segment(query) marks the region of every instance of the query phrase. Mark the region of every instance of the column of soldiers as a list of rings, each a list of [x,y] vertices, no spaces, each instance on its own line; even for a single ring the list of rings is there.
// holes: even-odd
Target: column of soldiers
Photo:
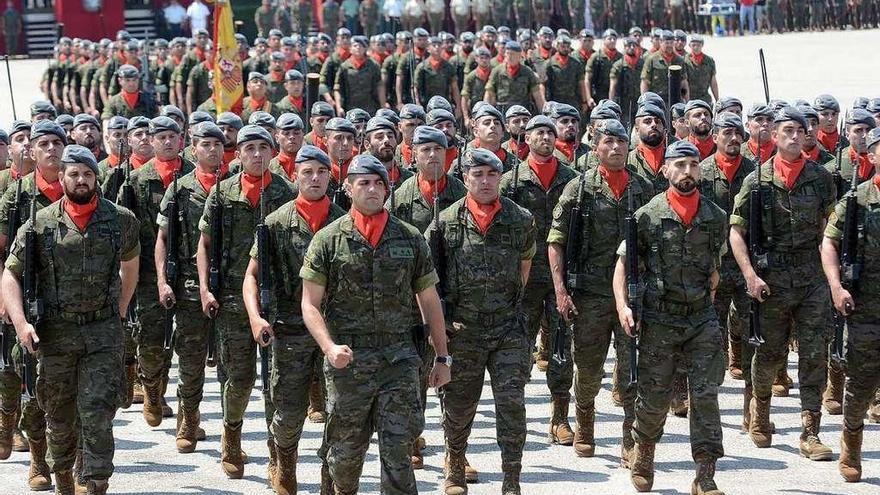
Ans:
[[[494,392],[504,495],[519,494],[526,429],[525,389],[533,364],[546,373],[551,399],[548,438],[582,457],[596,456],[595,403],[609,346],[615,346],[614,398],[624,410],[619,453],[637,491],[652,489],[655,452],[669,409],[690,417],[692,454],[697,469],[691,493],[718,495],[714,463],[724,455],[717,396],[726,370],[744,382],[743,428],[758,448],[772,446],[771,397],[788,393],[788,347],[796,342],[802,419],[799,453],[813,460],[830,460],[834,454],[820,439],[822,409],[845,417],[838,468],[847,481],[859,481],[864,416],[880,422],[873,319],[861,309],[871,301],[870,271],[855,289],[839,256],[851,246],[848,208],[859,208],[858,260],[870,269],[871,204],[880,160],[880,98],[843,111],[834,97],[751,106],[743,124],[741,101],[720,96],[713,59],[702,51],[702,38],[692,35],[688,52],[676,32],[661,30],[653,47],[643,48],[640,29],[631,29],[618,52],[618,32],[606,30],[596,51],[593,32],[520,31],[486,26],[477,34],[431,36],[423,29],[370,39],[339,29],[334,51],[329,37],[312,37],[301,54],[298,39],[270,31],[245,62],[247,93],[241,113],[217,113],[209,88],[211,58],[206,32],[187,39],[144,46],[123,32],[88,60],[92,80],[50,67],[43,82],[48,100],[31,105],[31,121],[16,121],[0,139],[9,145],[0,212],[0,246],[4,250],[3,317],[18,336],[12,362],[0,373],[0,459],[26,447],[30,452],[29,486],[63,493],[105,493],[112,470],[112,420],[117,408],[143,401],[143,420],[152,428],[174,415],[165,398],[173,353],[179,355],[176,449],[191,454],[205,435],[199,411],[207,361],[216,361],[222,404],[221,468],[229,479],[244,478],[248,455],[240,449],[243,422],[261,358],[270,486],[278,493],[297,493],[298,446],[305,419],[327,422],[320,454],[322,493],[355,493],[371,435],[379,433],[383,493],[416,493],[414,469],[422,468],[427,387],[437,387],[443,411],[445,494],[464,494],[479,475],[466,459],[468,440],[486,371]],[[848,320],[846,367],[829,358],[831,305]],[[760,303],[764,343],[750,346],[749,306]],[[766,191],[760,228],[752,229],[752,191]],[[33,377],[26,359],[38,358],[33,400],[20,401],[19,392]],[[681,65],[681,94],[668,94],[670,65]],[[672,132],[672,100],[681,100],[682,139]],[[318,95],[309,95],[305,76],[320,73]],[[83,43],[61,43],[59,54],[82,53]],[[766,263],[758,263],[752,245],[762,247]],[[576,424],[569,423],[573,388]],[[89,263],[68,263],[90,253]]]

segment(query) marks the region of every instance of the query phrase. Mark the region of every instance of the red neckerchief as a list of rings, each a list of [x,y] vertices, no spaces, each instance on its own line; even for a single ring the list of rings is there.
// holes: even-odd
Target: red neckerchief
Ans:
[[[341,61],[344,61],[351,57],[351,54],[350,49],[347,49],[342,47],[338,47],[336,51]]]
[[[158,157],[154,158],[154,166],[162,181],[165,188],[167,188],[173,179],[173,172],[181,170],[182,162],[181,158],[178,156],[174,156],[176,157],[168,161],[160,160]]]
[[[830,133],[826,133],[826,132],[820,129],[817,133],[817,138],[818,140],[826,150],[833,152],[835,151],[839,138],[839,133],[837,129]]]
[[[562,54],[558,52],[555,54],[555,58],[559,65],[564,68],[567,67],[568,62],[569,60],[569,56],[567,55],[562,55]]]
[[[284,80],[285,76],[285,74],[283,70],[275,71],[274,70],[269,73],[271,83],[272,82],[280,82]]]
[[[518,158],[522,161],[527,156],[530,150],[528,143],[524,139],[521,141],[511,138],[509,143],[509,147],[514,150]]]
[[[109,154],[107,158],[107,162],[110,168],[114,168],[118,166],[120,157],[118,155],[114,154]]]
[[[389,217],[388,211],[383,209],[378,213],[367,216],[359,212],[356,208],[352,207],[349,213],[353,219],[355,227],[370,244],[373,248],[377,247],[387,224]]]
[[[171,55],[172,63],[175,67],[180,65],[182,60],[182,56],[179,56]]]
[[[36,169],[35,176],[36,184],[40,192],[52,202],[58,201],[63,195],[63,188],[60,179],[50,183],[45,179],[40,171]]]
[[[403,162],[407,164],[413,163],[412,156],[412,148],[409,144],[403,143],[401,147],[401,157],[403,158]]]
[[[357,70],[361,70],[367,62],[367,58],[365,57],[350,57],[350,61],[353,67]]]
[[[879,189],[880,189],[880,175],[875,174],[872,180],[873,184]]]
[[[433,57],[429,57],[427,60],[432,70],[437,71],[441,65],[443,61],[443,59],[442,58],[434,60],[436,59]]]
[[[425,58],[427,54],[427,50],[424,48],[414,47],[414,51],[415,55],[418,59],[423,59]]]
[[[758,150],[758,145],[755,139],[751,139],[747,142],[749,150],[757,157],[760,157],[761,160],[766,160],[770,158],[774,151],[775,146],[772,140],[760,144],[760,156]]]
[[[675,51],[667,55],[665,52],[660,52],[662,57],[668,66],[673,61],[676,55]]]
[[[738,171],[742,161],[742,155],[737,155],[732,159],[720,151],[715,153],[714,157],[718,167],[724,174],[727,179],[728,183],[732,183],[735,176]]]
[[[803,156],[807,159],[811,161],[817,161],[820,154],[820,147],[817,145],[812,149],[808,151],[802,151]]]
[[[557,138],[555,141],[555,149],[562,153],[566,158],[567,161],[571,163],[575,156],[575,150],[578,144],[576,141],[572,142],[568,142],[564,140]]]
[[[205,51],[201,48],[197,46],[195,48],[194,46],[194,51],[199,61],[204,61],[206,56]]]
[[[641,142],[637,146],[637,148],[643,157],[650,169],[656,174],[658,173],[663,163],[665,151],[665,143],[662,143],[656,147],[650,147]]]
[[[288,95],[288,98],[290,102],[294,108],[302,112],[303,108],[304,99],[301,95],[300,97],[295,97]]]
[[[624,168],[613,170],[606,168],[604,165],[600,164],[598,170],[601,176],[605,179],[616,199],[620,199],[625,191],[629,180],[629,172]]]
[[[234,149],[230,149],[232,150],[224,150],[223,154],[223,158],[222,160],[224,165],[228,165],[236,158],[235,154],[236,150]]]
[[[68,58],[68,55],[66,54],[59,54],[59,61],[62,62],[66,62]]]
[[[18,171],[16,166],[11,166],[10,169],[10,174],[12,179],[17,180],[21,177],[21,175]]]
[[[249,107],[252,111],[256,111],[262,109],[266,103],[266,96],[259,100],[251,96],[251,98],[249,101]]]
[[[606,48],[602,48],[605,54],[610,60],[614,60],[618,56],[618,52],[616,48],[612,48],[610,49]]]
[[[384,60],[387,57],[375,52],[371,52],[370,56],[375,62],[381,66],[383,64]]]
[[[496,198],[494,202],[489,204],[481,204],[475,201],[470,194],[467,194],[465,203],[466,207],[471,214],[481,233],[485,235],[495,217],[501,210],[501,206],[500,199]]]
[[[316,233],[321,227],[329,216],[330,207],[331,203],[329,198],[325,194],[320,200],[314,201],[307,200],[303,195],[299,195],[295,200],[295,206],[298,213],[307,223],[312,233]]]
[[[458,154],[457,148],[453,147],[447,149],[445,154],[444,173],[448,173],[452,165],[453,161],[457,158]]]
[[[447,183],[446,175],[441,176],[436,182],[431,182],[427,180],[420,173],[417,177],[417,184],[422,195],[428,204],[433,204],[434,194],[438,196],[445,190]]]
[[[322,64],[326,61],[330,54],[322,51],[319,51],[315,56],[321,63]]]
[[[541,163],[537,162],[531,155],[528,158],[528,166],[537,177],[543,189],[547,191],[552,183],[558,168],[558,161],[555,157],[551,157],[548,161]]]
[[[539,50],[539,53],[541,58],[545,60],[549,59],[553,54],[552,49],[550,48],[545,48],[544,46],[540,45],[538,46]]]
[[[696,146],[700,154],[700,159],[701,161],[709,157],[714,152],[715,148],[715,144],[711,136],[707,137],[706,139],[702,140],[698,138],[693,134],[688,134],[687,140]]]
[[[244,172],[240,174],[241,176],[240,182],[242,190],[252,208],[256,208],[259,203],[261,188],[268,188],[272,179],[270,172],[267,169],[262,176],[256,177]]]
[[[633,55],[631,56],[628,54],[624,54],[624,59],[626,64],[631,68],[635,68],[640,58],[638,54]]]
[[[98,206],[98,196],[96,193],[89,202],[85,204],[77,204],[67,199],[65,199],[62,203],[64,210],[80,231],[85,231],[88,224]]]
[[[449,51],[443,50],[441,53],[441,57],[445,60],[447,61],[452,58],[455,54],[455,52],[453,51]]]
[[[206,192],[210,192],[211,188],[217,183],[218,177],[217,173],[206,172],[201,169],[201,167],[196,167],[195,171],[195,175],[198,181],[201,186]]]
[[[296,176],[295,161],[295,156],[289,155],[282,151],[277,155],[277,159],[282,168],[285,172],[291,181],[295,181]]]
[[[679,56],[684,57],[687,53],[687,51],[685,50],[679,50],[674,48],[674,52]]]
[[[484,82],[487,81],[491,73],[491,67],[486,67],[476,66],[476,76]]]
[[[313,139],[314,145],[326,153],[328,148],[327,149],[326,137],[315,134],[313,134]]]
[[[342,162],[341,167],[337,160],[333,160],[331,164],[331,174],[334,179],[337,183],[341,183],[343,179],[347,177],[349,165],[352,159],[352,157]]]
[[[850,147],[850,159],[853,164],[858,164],[858,174],[860,180],[866,180],[874,173],[874,167],[868,159],[867,153],[856,153],[854,149]]]
[[[584,62],[586,62],[591,56],[594,52],[595,51],[591,49],[589,50],[585,50],[582,48],[578,50]]]
[[[801,155],[797,160],[790,162],[782,158],[781,154],[777,154],[774,158],[773,163],[773,169],[775,173],[789,190],[793,188],[803,169],[805,164],[805,160]]]
[[[137,170],[139,168],[145,163],[151,159],[148,157],[143,157],[139,155],[132,153],[129,160],[133,170]]]
[[[120,92],[126,104],[130,109],[134,109],[138,103],[139,99],[140,91],[131,92],[123,91]]]
[[[686,195],[681,194],[677,189],[671,187],[666,190],[666,195],[669,205],[682,221],[686,227],[690,227],[691,224],[698,211],[699,207],[700,194],[697,188],[692,194]]]
[[[704,55],[701,51],[701,53],[691,53],[691,58],[697,65],[701,65],[703,61],[704,57]]]
[[[641,45],[637,45],[636,48],[636,54],[635,54],[637,58],[641,58],[642,54],[644,53],[644,49]]]
[[[517,63],[514,67],[509,64],[505,65],[508,76],[512,78],[516,78],[520,70],[521,64]]]
[[[400,168],[395,164],[397,163],[392,163],[391,167],[388,171],[389,181],[392,184],[398,184],[400,177],[401,173]]]

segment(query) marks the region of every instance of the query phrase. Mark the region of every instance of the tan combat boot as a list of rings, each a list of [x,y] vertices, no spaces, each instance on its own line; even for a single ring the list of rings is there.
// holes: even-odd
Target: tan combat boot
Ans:
[[[841,439],[841,448],[839,460],[839,470],[846,482],[856,482],[860,481],[862,472],[861,459],[861,451],[864,426],[852,431],[844,424]]]
[[[729,341],[728,355],[729,359],[728,367],[731,378],[738,380],[743,380],[742,359],[742,339],[734,339],[732,335]]]
[[[132,404],[143,404],[145,396],[143,386],[140,381],[140,377],[136,376],[133,386]]]
[[[44,438],[39,440],[29,440],[29,445],[31,457],[30,466],[28,477],[28,484],[31,491],[46,491],[51,489],[52,482],[49,468],[45,459],[47,448],[47,440]]]
[[[772,442],[772,433],[769,427],[769,417],[771,400],[769,396],[765,399],[760,399],[756,397],[752,397],[750,401],[750,416],[749,435],[754,444],[759,448],[766,448],[770,446]]]
[[[566,397],[558,397],[552,399],[551,408],[551,421],[549,429],[549,440],[551,444],[557,444],[567,446],[572,445],[574,435],[570,426],[568,418],[570,398]]]
[[[126,393],[121,406],[122,409],[128,409],[133,404],[134,398],[134,389],[137,378],[137,363],[126,364]]]
[[[687,418],[689,406],[688,393],[687,375],[683,373],[676,373],[673,379],[672,392],[672,399],[670,403],[670,412],[677,417]]]
[[[463,454],[454,454],[447,451],[444,470],[445,470],[444,491],[445,495],[465,495],[468,491],[467,483],[465,477],[465,459]]]
[[[13,444],[13,435],[15,428],[15,411],[7,412],[0,409],[0,460],[7,460],[11,455]]]
[[[820,428],[821,418],[821,412],[806,411],[802,411],[802,419],[803,427],[799,446],[801,454],[810,459],[816,461],[827,461],[832,460],[832,450],[828,447],[822,444],[818,436]]]
[[[709,461],[700,461],[697,466],[697,470],[696,477],[691,486],[691,495],[724,495],[724,492],[718,489],[714,480],[715,468],[715,460]]]
[[[74,473],[70,470],[54,472],[55,484],[55,495],[76,495],[76,492],[74,482]]]
[[[173,411],[166,401],[165,396],[167,391],[168,379],[167,375],[162,379],[161,386],[161,396],[162,418],[168,418],[173,417]]]
[[[521,467],[519,466],[502,466],[504,476],[502,484],[502,495],[521,495],[520,479]]]
[[[270,437],[267,441],[267,445],[269,454],[269,462],[267,468],[267,477],[270,488],[275,485],[278,473],[278,457],[274,439]]]
[[[827,385],[823,397],[823,405],[826,411],[830,415],[842,415],[842,409],[845,380],[845,374],[841,365],[832,359],[828,367],[828,376]]]
[[[14,425],[15,424],[12,441],[12,450],[15,452],[28,452],[30,447],[28,441],[18,427],[21,416],[21,403],[15,408]]]
[[[575,434],[573,442],[575,452],[578,457],[593,457],[595,453],[594,426],[595,418],[595,408],[594,404],[590,404],[590,406],[584,409],[576,407],[576,415],[577,421]]]
[[[411,461],[413,469],[415,470],[424,469],[424,460],[422,451],[419,447],[418,442],[413,442],[412,446],[411,455]]]
[[[654,478],[654,465],[655,443],[636,443],[634,449],[634,453],[631,464],[631,481],[638,492],[644,492],[651,491]]]
[[[478,471],[470,465],[468,460],[465,455],[464,459],[465,467],[465,479],[467,483],[478,483]]]
[[[612,383],[611,394],[613,404],[617,407],[623,407],[622,397],[620,393],[620,389],[618,385],[621,382],[618,378],[619,369],[616,360],[614,366],[612,370],[611,385]]]
[[[750,405],[753,390],[751,385],[747,385],[744,387],[743,398],[743,419],[741,429],[742,433],[749,433],[751,420]],[[775,434],[775,424],[773,421],[769,421],[769,430],[771,434]]]
[[[549,331],[545,329],[543,325],[539,329],[538,341],[539,339],[537,351],[533,355],[538,370],[542,372],[546,372],[548,368],[549,364],[548,360],[550,344],[549,341]]]
[[[73,473],[74,489],[76,495],[85,495],[87,492],[87,488],[86,484],[82,483],[81,477],[83,469],[83,454],[81,449],[77,449],[76,451],[74,464],[72,472]]]
[[[635,441],[632,436],[632,430],[634,419],[624,419],[622,426],[621,460],[621,467],[628,469],[630,469],[634,453]]]
[[[277,456],[277,463],[275,475],[272,483],[272,487],[275,491],[277,495],[293,495],[297,493],[297,486],[296,469],[298,458],[298,454],[296,446],[290,448],[284,449],[276,444],[274,449]]]
[[[88,483],[88,488],[87,495],[106,495],[109,484],[107,480],[90,480]]]
[[[194,452],[197,446],[198,440],[198,434],[200,419],[200,415],[197,408],[186,408],[179,402],[178,409],[177,424],[176,445],[178,452],[184,454]]]
[[[325,402],[324,394],[322,389],[320,380],[318,378],[314,378],[310,384],[309,395],[309,400],[308,417],[310,422],[315,423],[323,423],[326,421]]]
[[[244,464],[241,455],[241,422],[238,426],[233,427],[224,422],[224,427],[221,439],[221,467],[229,479],[242,479],[244,472]]]
[[[159,381],[150,383],[142,380],[144,393],[143,416],[147,424],[152,427],[159,426],[163,420],[161,382]]]
[[[772,395],[775,397],[789,397],[789,391],[793,384],[792,379],[788,376],[787,367],[783,366],[776,374],[772,388]]]

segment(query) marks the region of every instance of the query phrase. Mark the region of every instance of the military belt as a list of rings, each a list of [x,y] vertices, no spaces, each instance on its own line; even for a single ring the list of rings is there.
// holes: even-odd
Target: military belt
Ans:
[[[492,313],[466,310],[461,308],[454,308],[451,321],[478,324],[482,326],[493,327],[508,323],[517,319],[516,311],[512,308],[508,310],[496,311]]]
[[[109,318],[114,315],[115,311],[113,308],[109,306],[98,310],[85,312],[58,312],[46,319],[58,319],[64,321],[81,325],[87,324],[96,321]]]
[[[347,345],[357,348],[379,348],[401,343],[406,342],[411,342],[411,337],[408,328],[407,333],[401,334],[390,334],[386,333],[376,334],[341,334],[333,336],[335,343],[339,345]]]
[[[708,296],[703,298],[689,302],[684,302],[664,300],[646,301],[646,306],[651,309],[666,314],[678,316],[690,316],[704,310],[713,304]]]
[[[585,289],[594,284],[599,277],[610,280],[613,275],[614,270],[614,266],[587,265],[582,273],[576,273],[568,274],[567,278],[567,282],[570,289]]]
[[[803,251],[784,252],[772,251],[768,253],[768,260],[771,268],[775,268],[779,269],[783,268],[808,264],[814,264],[820,260],[818,252],[814,250],[801,250]]]

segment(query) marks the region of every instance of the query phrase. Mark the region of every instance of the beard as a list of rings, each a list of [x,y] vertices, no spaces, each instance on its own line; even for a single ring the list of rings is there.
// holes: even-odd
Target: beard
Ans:
[[[380,161],[384,163],[390,162],[394,157],[394,152],[395,152],[394,148],[386,149],[388,148],[380,148],[373,153],[376,158]]]
[[[695,190],[697,186],[696,181],[689,177],[686,177],[673,184],[673,187],[683,194],[687,194]]]
[[[83,205],[87,204],[92,201],[96,194],[97,187],[87,188],[86,191],[74,189],[70,190],[65,189],[65,197],[74,204]]]
[[[87,148],[90,150],[94,148],[96,144],[96,139],[92,136],[90,135],[83,138],[78,142],[76,144]]]
[[[645,135],[640,134],[640,140],[648,146],[655,147],[661,144],[664,136],[663,133],[659,131],[655,133],[649,133]]]

